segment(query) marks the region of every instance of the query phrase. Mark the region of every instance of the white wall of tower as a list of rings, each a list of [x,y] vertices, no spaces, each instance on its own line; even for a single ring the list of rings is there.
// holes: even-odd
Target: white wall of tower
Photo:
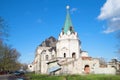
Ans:
[[[57,57],[64,57],[64,55],[65,53],[67,58],[68,57],[72,58],[72,54],[75,53],[77,60],[80,56],[80,42],[78,37],[77,32],[69,34],[70,33],[64,34],[61,32],[59,36],[59,38],[56,46],[57,50]]]

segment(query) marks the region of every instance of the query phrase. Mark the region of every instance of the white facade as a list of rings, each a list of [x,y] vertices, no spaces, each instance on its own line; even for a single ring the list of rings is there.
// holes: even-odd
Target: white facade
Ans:
[[[55,48],[54,48],[50,46],[49,47],[45,46],[38,46],[36,50],[35,58],[32,65],[34,66],[34,69],[31,69],[35,71],[35,73],[48,74],[52,72],[56,74],[88,74],[90,73],[95,74],[115,74],[115,69],[111,68],[112,67],[101,68],[100,65],[99,60],[94,58],[90,57],[86,51],[82,51],[81,48],[81,43],[78,36],[77,32],[74,31],[73,28],[71,20],[69,15],[69,11],[67,11],[67,14],[65,23],[61,33],[60,34],[58,38],[58,40],[56,44]],[[53,67],[50,66],[52,65]],[[107,71],[108,70],[110,71]]]
[[[68,58],[72,58],[73,53],[74,54],[77,60],[80,56],[80,41],[79,40],[76,31],[75,33],[67,34],[62,34],[62,31],[59,37],[58,41],[56,45],[57,51],[57,57],[62,57],[63,58],[64,57]]]

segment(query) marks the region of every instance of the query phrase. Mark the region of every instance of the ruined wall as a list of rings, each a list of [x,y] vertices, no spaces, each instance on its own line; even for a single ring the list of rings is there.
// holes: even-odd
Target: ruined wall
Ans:
[[[115,76],[116,72],[115,68],[111,68],[113,67],[109,68],[111,67],[107,68],[96,68],[94,73],[97,74],[114,74]]]

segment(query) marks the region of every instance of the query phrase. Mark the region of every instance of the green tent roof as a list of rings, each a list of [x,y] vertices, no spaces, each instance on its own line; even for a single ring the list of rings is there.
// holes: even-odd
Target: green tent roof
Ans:
[[[67,9],[67,13],[65,23],[63,29],[64,33],[67,34],[67,32],[71,29],[69,28],[73,26],[72,23],[69,12],[69,9]],[[70,31],[73,32],[73,29]]]

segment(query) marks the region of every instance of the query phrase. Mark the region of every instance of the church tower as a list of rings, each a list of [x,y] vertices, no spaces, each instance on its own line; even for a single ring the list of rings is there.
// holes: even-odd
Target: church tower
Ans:
[[[59,36],[58,41],[56,45],[57,55],[57,57],[66,58],[73,58],[78,59],[80,56],[80,43],[77,32],[75,32],[73,27],[69,12],[69,6],[65,7],[67,8],[67,12],[66,19],[64,25],[62,29],[62,31]]]

